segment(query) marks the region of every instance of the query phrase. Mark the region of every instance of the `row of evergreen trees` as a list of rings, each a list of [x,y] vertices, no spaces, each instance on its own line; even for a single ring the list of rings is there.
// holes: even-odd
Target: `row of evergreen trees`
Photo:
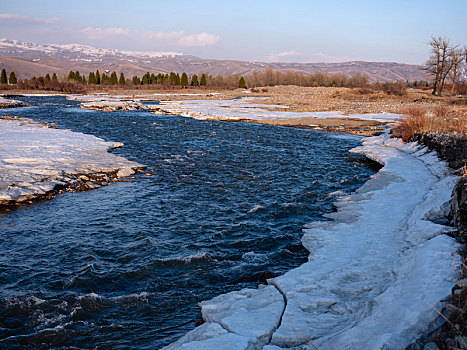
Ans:
[[[8,79],[7,74],[5,68],[3,68],[0,74],[0,84],[17,84],[17,80],[15,72],[13,70],[10,74]]]
[[[148,72],[141,77],[134,76],[130,79],[125,78],[122,72],[118,78],[115,71],[108,75],[107,73],[100,74],[99,69],[95,72],[90,72],[87,77],[78,71],[70,71],[65,80],[71,83],[81,84],[106,85],[148,85],[175,86],[186,87],[191,86],[195,87],[208,85],[208,81],[213,82],[220,77],[213,77],[210,75],[202,74],[200,78],[196,74],[189,76],[184,72],[181,74],[172,72],[169,74],[164,74],[160,73],[156,75]],[[0,76],[0,84],[7,84],[16,85],[18,82],[15,72],[10,73],[9,78],[5,69],[2,69]],[[55,71],[52,76],[48,73],[44,76],[38,77],[39,81],[43,81],[46,85],[49,83],[58,84],[59,80]],[[245,78],[241,77],[238,81],[238,87],[242,88],[246,88]],[[35,81],[34,77],[30,79]]]
[[[134,76],[130,79],[125,78],[124,73],[120,73],[120,75],[117,79],[117,74],[114,70],[109,76],[105,73],[101,74],[98,69],[96,72],[90,72],[86,80],[86,75],[82,75],[77,71],[70,71],[66,79],[71,82],[82,84],[109,85],[151,85],[156,84],[186,87],[191,86],[206,86],[208,78],[206,74],[202,74],[200,79],[196,74],[190,77],[184,72],[181,74],[172,72],[169,74],[165,74],[160,73],[156,75],[148,72],[143,75],[142,77]]]

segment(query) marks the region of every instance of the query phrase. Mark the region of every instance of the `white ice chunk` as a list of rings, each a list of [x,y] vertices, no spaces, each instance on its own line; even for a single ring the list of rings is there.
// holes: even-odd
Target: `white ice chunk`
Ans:
[[[52,191],[57,184],[63,184],[72,180],[66,175],[73,174],[106,173],[119,170],[121,176],[125,176],[135,169],[143,166],[139,163],[129,161],[122,157],[109,153],[108,150],[122,145],[121,143],[107,142],[94,136],[61,129],[48,128],[28,120],[14,120],[0,119],[0,203],[6,203],[10,201],[22,201]]]

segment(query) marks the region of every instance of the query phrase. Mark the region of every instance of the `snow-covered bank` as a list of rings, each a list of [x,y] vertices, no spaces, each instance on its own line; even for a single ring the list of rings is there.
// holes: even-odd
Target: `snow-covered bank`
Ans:
[[[0,108],[11,108],[28,106],[29,105],[21,101],[8,99],[1,97],[0,98]]]
[[[353,150],[381,163],[384,167],[355,193],[339,198],[336,204],[338,211],[326,216],[331,220],[310,223],[304,230],[303,244],[310,252],[309,261],[282,276],[269,280],[269,285],[256,289],[229,293],[201,303],[203,317],[206,322],[165,349],[264,349],[299,348],[312,344],[320,349],[379,349],[383,347],[390,349],[402,349],[439,322],[437,310],[442,308],[443,299],[449,295],[456,279],[457,245],[454,239],[444,234],[453,229],[430,221],[444,216],[456,178],[450,174],[448,168],[432,153],[414,143],[404,144],[399,140],[384,135],[363,140],[363,145]]]
[[[122,143],[108,142],[91,135],[87,135],[66,130],[48,128],[27,119],[0,119],[0,204],[4,205],[24,201],[43,196],[54,191],[58,187],[66,188],[72,183],[83,188],[99,187],[99,182],[91,181],[93,177],[100,177],[101,183],[109,181],[109,175],[116,177],[130,176],[135,170],[145,166],[107,152],[113,148],[122,146]]]
[[[327,112],[291,112],[286,110],[290,107],[279,105],[268,105],[249,102],[259,100],[257,99],[207,100],[164,101],[157,105],[148,106],[153,112],[161,114],[178,115],[202,120],[209,119],[228,120],[232,121],[239,120],[261,120],[290,119],[307,118],[311,117],[319,119],[332,118],[351,119],[372,120],[382,122],[392,122],[400,119],[401,115],[388,113],[368,114],[359,114],[345,115],[339,111]]]
[[[85,109],[94,110],[98,110],[111,112],[118,111],[126,111],[144,109],[146,108],[140,102],[120,100],[112,100],[110,101],[106,100],[101,101],[97,101],[93,102],[81,103],[81,107]]]

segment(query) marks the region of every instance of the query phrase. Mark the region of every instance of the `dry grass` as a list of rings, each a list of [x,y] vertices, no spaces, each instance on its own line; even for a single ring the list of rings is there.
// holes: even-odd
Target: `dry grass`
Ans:
[[[467,118],[465,114],[457,113],[444,105],[440,105],[429,112],[427,109],[419,107],[412,107],[402,112],[405,116],[394,129],[395,134],[399,135],[405,142],[410,141],[414,135],[414,134],[424,132],[448,132],[467,133]]]

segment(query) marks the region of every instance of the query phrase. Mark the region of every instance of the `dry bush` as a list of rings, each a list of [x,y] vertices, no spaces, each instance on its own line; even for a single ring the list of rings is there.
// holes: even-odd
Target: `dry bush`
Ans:
[[[440,118],[445,116],[449,111],[448,107],[447,107],[443,105],[440,105],[436,107],[434,111],[434,115],[436,118]]]
[[[396,133],[401,137],[403,141],[407,142],[411,140],[414,134],[427,129],[430,122],[427,116],[427,110],[423,108],[419,107],[411,107],[404,112],[405,116],[398,124],[395,128]]]
[[[355,88],[355,93],[363,95],[372,94],[376,92],[373,88],[368,86],[369,87],[364,87],[356,89]]]
[[[467,95],[467,83],[464,83],[460,84],[456,84],[455,90],[457,95]]]
[[[259,91],[259,89],[255,88],[250,88],[250,91],[254,93],[258,93]]]
[[[261,92],[267,92],[270,91],[266,88],[263,88],[262,87]]]
[[[376,92],[381,91],[389,95],[400,96],[406,96],[407,94],[407,87],[405,83],[401,82],[389,82],[385,83],[375,83],[368,86],[366,87],[372,89]]]
[[[429,132],[433,132],[448,133],[453,132],[467,134],[467,114],[458,113],[451,111],[446,106],[438,106],[433,111],[431,116],[429,116],[426,109],[419,107],[412,107],[408,109],[403,113],[405,116],[394,129],[394,134],[402,138],[406,142],[410,141],[416,133]]]

